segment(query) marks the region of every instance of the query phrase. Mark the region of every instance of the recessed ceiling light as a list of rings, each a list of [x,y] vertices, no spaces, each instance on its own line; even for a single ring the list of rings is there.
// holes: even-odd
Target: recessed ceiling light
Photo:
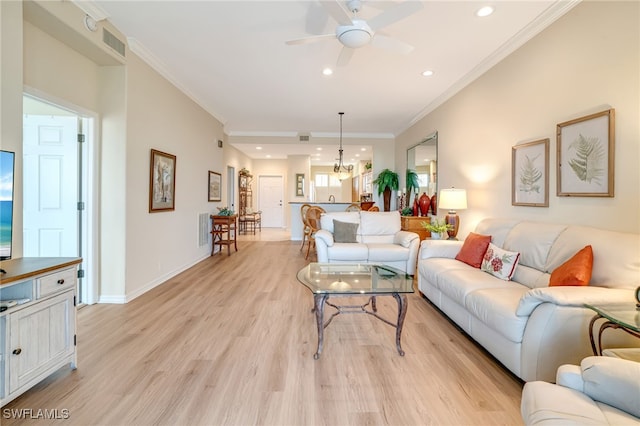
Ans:
[[[271,155],[267,154],[266,157],[267,158],[271,158]]]
[[[262,147],[261,146],[257,146],[256,149],[257,150],[262,150]]]
[[[476,15],[476,16],[481,17],[485,17],[490,15],[494,12],[494,8],[491,6],[486,6],[477,10]]]
[[[322,147],[317,147],[316,150],[318,151],[322,151]]]
[[[332,69],[327,67],[328,68],[324,68],[322,72],[324,74],[322,75],[328,76],[333,74],[333,70]]]
[[[359,157],[361,155],[356,153],[355,156],[355,157]]]
[[[360,151],[365,151],[368,149],[364,147],[360,149],[362,150]]]
[[[426,70],[422,72],[422,75],[426,77],[431,76],[435,73],[431,70]]]

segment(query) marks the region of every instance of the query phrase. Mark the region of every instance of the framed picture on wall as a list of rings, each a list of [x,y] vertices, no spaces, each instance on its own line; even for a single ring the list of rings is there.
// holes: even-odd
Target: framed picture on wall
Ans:
[[[609,109],[604,111],[562,123],[557,125],[557,196],[614,197],[614,109]]]
[[[175,209],[175,184],[176,162],[176,156],[174,155],[151,149],[150,168],[149,212],[171,211]]]
[[[512,205],[519,206],[548,207],[549,203],[549,147],[550,141],[548,138],[541,140],[519,144],[512,147]]]
[[[208,171],[208,201],[210,202],[221,201],[221,174],[213,171]]]
[[[296,196],[300,197],[304,196],[304,174],[296,174],[295,177],[296,192]]]

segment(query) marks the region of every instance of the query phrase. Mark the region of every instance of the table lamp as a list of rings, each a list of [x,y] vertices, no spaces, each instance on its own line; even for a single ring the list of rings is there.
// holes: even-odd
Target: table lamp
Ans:
[[[438,199],[438,209],[447,209],[448,213],[445,218],[446,223],[451,226],[451,229],[447,231],[450,240],[455,240],[459,229],[459,217],[456,213],[456,210],[467,209],[467,199],[466,190],[462,189],[450,188],[441,190]]]

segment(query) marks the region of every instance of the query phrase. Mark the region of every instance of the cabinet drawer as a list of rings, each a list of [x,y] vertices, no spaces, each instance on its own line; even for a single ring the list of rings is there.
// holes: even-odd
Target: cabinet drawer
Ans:
[[[36,280],[37,297],[38,299],[76,286],[76,269],[72,267],[47,275]]]

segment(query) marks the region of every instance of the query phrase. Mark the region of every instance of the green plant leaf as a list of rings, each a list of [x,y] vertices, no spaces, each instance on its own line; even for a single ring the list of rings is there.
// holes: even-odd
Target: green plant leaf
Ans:
[[[540,179],[542,178],[543,174],[535,165],[535,160],[540,156],[538,155],[532,158],[525,156],[524,164],[521,166],[519,179],[520,181],[519,190],[525,192],[529,193],[534,192],[540,192],[540,185],[537,184]]]

